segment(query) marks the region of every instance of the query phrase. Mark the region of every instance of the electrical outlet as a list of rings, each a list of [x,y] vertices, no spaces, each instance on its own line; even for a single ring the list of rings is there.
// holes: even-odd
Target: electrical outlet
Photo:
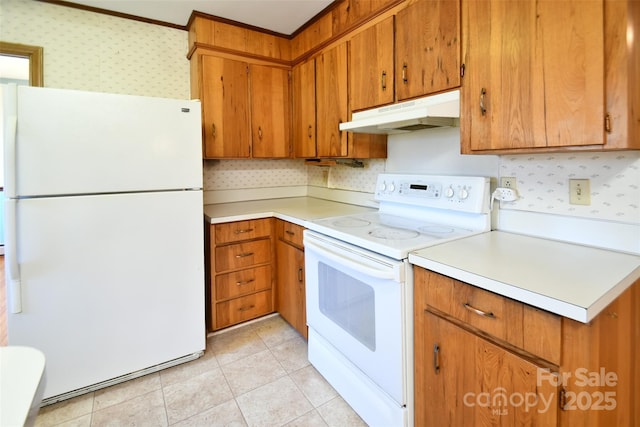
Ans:
[[[583,205],[591,205],[590,196],[590,179],[569,179],[570,197],[570,204]]]
[[[516,177],[501,177],[500,182],[500,187],[503,188],[507,188],[515,190],[516,188]]]

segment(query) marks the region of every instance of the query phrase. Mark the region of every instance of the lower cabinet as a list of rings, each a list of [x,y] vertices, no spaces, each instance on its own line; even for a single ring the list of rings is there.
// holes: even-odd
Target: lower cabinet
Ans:
[[[277,276],[276,309],[283,318],[289,323],[306,339],[307,335],[306,314],[304,254],[302,238],[304,228],[298,225],[281,220],[276,220],[276,242]]]
[[[274,277],[273,262],[273,219],[261,219],[209,225],[207,265],[208,330],[214,331],[274,312],[273,281]]]
[[[640,363],[638,358],[640,325],[640,282],[636,283],[587,325],[549,313],[416,266],[414,286],[415,425],[423,427],[447,425],[452,426],[634,426],[640,423],[640,411],[636,404],[640,396]]]

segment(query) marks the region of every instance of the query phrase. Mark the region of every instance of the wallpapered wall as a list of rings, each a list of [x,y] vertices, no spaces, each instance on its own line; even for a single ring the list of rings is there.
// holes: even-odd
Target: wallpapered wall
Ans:
[[[581,153],[571,153],[535,155],[501,156],[500,169],[500,176],[514,176],[517,180],[517,189],[522,199],[511,203],[503,203],[502,209],[511,209],[600,219],[640,224],[640,151],[625,151],[623,152]],[[569,205],[569,178],[588,178],[590,182],[591,205]]]
[[[186,57],[188,42],[187,32],[181,30],[30,0],[1,0],[0,5],[0,39],[9,42],[40,46],[44,47],[44,85],[50,87],[184,99],[190,98],[189,73],[189,63]]]

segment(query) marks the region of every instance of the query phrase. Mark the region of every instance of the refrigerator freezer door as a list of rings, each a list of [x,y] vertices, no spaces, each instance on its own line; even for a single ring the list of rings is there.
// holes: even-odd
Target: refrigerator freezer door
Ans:
[[[205,346],[202,191],[176,191],[150,193],[25,199],[17,201],[17,254],[22,286],[22,313],[8,315],[8,344],[36,347],[46,356],[46,378],[45,399],[204,350]]]
[[[20,86],[17,90],[17,133],[15,155],[15,195],[7,193],[7,197],[22,197],[38,195],[85,194],[191,188],[202,188],[201,139],[201,114],[199,101],[192,101]],[[4,162],[13,162],[13,158],[7,158]],[[9,182],[6,188],[14,188]]]

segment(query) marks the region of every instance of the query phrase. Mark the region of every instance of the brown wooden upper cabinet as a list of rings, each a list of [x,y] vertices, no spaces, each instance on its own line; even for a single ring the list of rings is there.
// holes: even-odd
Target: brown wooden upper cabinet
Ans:
[[[394,54],[394,15],[383,21],[355,35],[349,42],[349,67],[350,103],[352,111],[356,111],[392,103],[395,99]]]
[[[206,55],[200,57],[201,67],[201,96],[203,112],[203,153],[205,159],[228,158],[285,158],[291,156],[290,76],[288,69],[247,63],[242,61]]]
[[[352,112],[452,89],[460,86],[460,2],[456,0],[421,0],[409,1],[407,6],[396,14],[353,36],[350,41],[349,83],[351,92],[350,103]]]
[[[630,1],[566,0],[550,2],[511,0],[494,0],[486,1],[462,0],[464,74],[461,93],[461,136],[463,153],[555,151],[572,147],[584,149],[637,148],[640,143],[632,138],[633,130],[626,122],[630,104],[638,106],[638,91],[629,90],[629,78],[633,79],[633,66],[629,67],[625,30],[630,12]]]
[[[348,92],[347,43],[344,42],[322,52],[315,58],[294,66],[293,70],[294,150],[296,158],[386,158],[386,135],[351,134],[339,131],[339,124],[349,119]]]
[[[460,0],[418,0],[410,4],[396,14],[396,38],[395,67],[397,100],[400,101],[428,94],[440,92],[460,86]]]

